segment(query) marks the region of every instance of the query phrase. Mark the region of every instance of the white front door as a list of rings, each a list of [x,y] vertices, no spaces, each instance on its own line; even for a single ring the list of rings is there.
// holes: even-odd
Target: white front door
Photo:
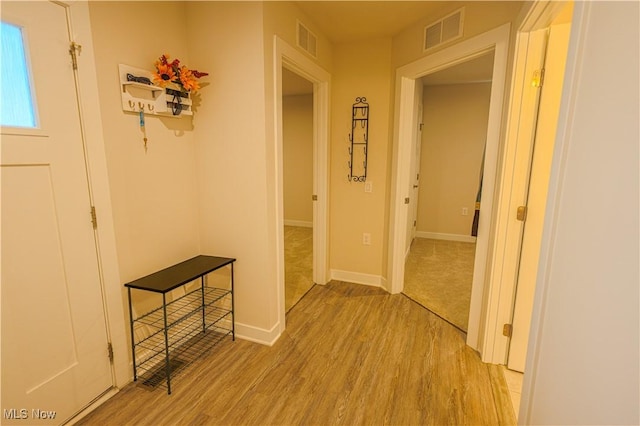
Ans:
[[[51,2],[4,2],[0,4],[2,16],[2,68],[12,68],[14,72],[10,82],[3,69],[2,88],[2,116],[0,164],[1,210],[1,329],[2,336],[1,365],[2,403],[2,424],[60,424],[71,417],[112,386],[112,373],[108,357],[106,325],[96,245],[90,212],[90,197],[73,67],[69,52],[70,40],[67,13],[64,6]],[[18,75],[27,73],[21,93]]]

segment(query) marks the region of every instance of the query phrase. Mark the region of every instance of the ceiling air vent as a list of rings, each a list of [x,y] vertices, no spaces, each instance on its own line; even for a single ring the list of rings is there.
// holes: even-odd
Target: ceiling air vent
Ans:
[[[297,24],[297,42],[298,46],[310,54],[314,57],[318,56],[317,55],[317,36],[307,29],[302,23],[298,21]]]
[[[464,8],[461,8],[425,28],[424,35],[424,51],[459,38],[463,33],[463,28]]]

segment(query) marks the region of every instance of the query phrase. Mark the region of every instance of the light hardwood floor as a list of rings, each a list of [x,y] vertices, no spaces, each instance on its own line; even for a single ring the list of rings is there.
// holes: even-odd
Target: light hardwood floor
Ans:
[[[475,252],[475,243],[419,238],[415,238],[406,261],[405,278],[403,293],[447,321],[466,332],[468,328],[469,309],[473,277]]]
[[[79,423],[93,425],[201,425],[208,424],[251,425],[368,425],[372,424],[431,425],[473,424],[478,425],[514,424],[515,420],[506,384],[499,367],[481,363],[477,353],[465,345],[462,335],[458,330],[401,294],[391,295],[381,289],[342,282],[332,282],[324,286],[315,285],[288,314],[286,331],[272,347],[241,340],[228,340],[215,347],[206,357],[192,365],[172,386],[173,394],[169,396],[162,387],[151,392],[132,383]]]
[[[285,309],[287,313],[313,286],[313,228],[309,227],[289,226],[284,226],[284,233],[285,282]]]

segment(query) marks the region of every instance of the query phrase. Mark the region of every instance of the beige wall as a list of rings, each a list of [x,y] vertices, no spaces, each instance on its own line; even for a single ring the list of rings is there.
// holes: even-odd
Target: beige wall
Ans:
[[[313,21],[313,17],[309,17],[298,8],[294,2],[286,1],[268,1],[263,4],[264,19],[263,20],[265,39],[265,51],[271,53],[273,50],[273,36],[276,35],[285,41],[290,45],[295,47],[297,44],[296,37],[297,21],[301,22],[312,32],[317,36],[317,58],[312,58],[318,65],[326,70],[330,71],[333,63],[333,48],[332,44],[315,25]],[[272,55],[268,55],[265,64],[266,75],[267,81],[272,82]],[[309,55],[305,51],[304,55]]]
[[[331,251],[330,256],[331,269],[381,276],[386,262],[386,216],[388,208],[388,194],[387,183],[388,177],[389,124],[391,97],[391,39],[382,39],[357,43],[334,46],[334,59],[332,101],[331,167],[330,236]],[[349,156],[348,149],[350,145],[348,136],[351,131],[351,110],[356,98],[365,96],[370,105],[369,124],[369,141],[367,181],[373,184],[373,192],[364,193],[364,184],[347,181]],[[362,242],[364,232],[371,233],[371,245],[365,246]]]
[[[491,83],[479,83],[435,86],[425,86],[423,99],[424,107],[418,210],[417,231],[422,232],[470,236],[487,128]],[[462,215],[462,207],[468,209],[468,215]]]
[[[409,27],[393,38],[393,45],[392,64],[394,68],[405,65],[422,57],[430,55],[461,41],[468,39],[508,22],[513,22],[520,12],[524,2],[514,1],[463,1],[461,2],[448,2],[441,8],[439,13],[435,11],[432,16],[420,19],[413,25]],[[457,10],[464,6],[465,8],[463,36],[452,43],[447,43],[429,50],[428,55],[423,52],[422,40],[425,26]]]
[[[208,91],[203,90],[201,106],[194,119],[194,137],[196,141],[202,247],[204,253],[236,257],[236,311],[241,334],[247,333],[247,329],[270,330],[277,320],[277,294],[275,282],[275,251],[271,245],[268,231],[270,226],[267,195],[268,177],[267,164],[272,157],[267,155],[265,131],[265,91],[264,66],[266,53],[263,48],[263,5],[256,2],[189,2],[187,12],[190,57],[201,67],[210,71]]]
[[[148,140],[148,151],[144,149],[138,116],[122,111],[118,67],[120,63],[152,71],[156,58],[165,53],[181,59],[186,64],[203,70],[208,69],[190,60],[187,49],[186,16],[183,4],[172,2],[159,2],[150,7],[148,2],[93,2],[89,4],[106,154],[121,279],[126,282],[198,254],[200,250],[198,218],[198,184],[195,166],[196,150],[193,135],[191,118],[163,118],[151,116],[146,117],[146,129]],[[157,22],[172,22],[171,31],[158,31]],[[208,89],[203,89],[204,96],[208,96]]]
[[[312,225],[313,221],[313,206],[311,198],[313,190],[313,95],[283,96],[283,174],[284,196],[284,222],[300,222]]]

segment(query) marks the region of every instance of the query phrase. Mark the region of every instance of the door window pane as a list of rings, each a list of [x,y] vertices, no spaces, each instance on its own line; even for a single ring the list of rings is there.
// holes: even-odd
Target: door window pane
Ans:
[[[36,127],[34,106],[30,84],[29,71],[27,65],[21,27],[2,22],[0,28],[1,51],[0,60],[0,125],[15,127]]]

